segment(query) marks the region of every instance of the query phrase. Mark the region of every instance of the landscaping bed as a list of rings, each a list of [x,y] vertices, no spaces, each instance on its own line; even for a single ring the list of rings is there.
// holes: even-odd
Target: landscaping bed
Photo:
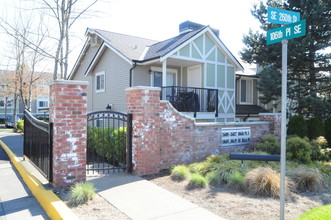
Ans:
[[[251,195],[241,191],[232,188],[225,184],[217,186],[209,185],[203,188],[192,188],[188,187],[190,181],[186,180],[180,182],[172,180],[169,171],[164,171],[156,175],[145,176],[146,179],[159,186],[178,195],[183,198],[188,200],[226,219],[244,220],[251,219],[279,219],[279,210],[280,208],[279,199],[265,196]],[[305,212],[313,208],[327,204],[331,204],[331,188],[326,188],[318,192],[309,192],[291,193],[286,202],[285,213],[285,219],[295,219]]]
[[[243,161],[243,162],[236,160],[230,160],[229,155],[213,155],[208,157],[204,161],[185,165],[179,165],[175,166],[171,169],[155,175],[146,176],[145,178],[154,183],[224,218],[237,220],[244,219],[279,219],[280,207],[279,197],[280,193],[280,162]],[[330,150],[325,143],[325,139],[321,138],[310,141],[306,138],[302,138],[294,136],[287,140],[286,185],[286,196],[285,215],[286,219],[295,219],[304,213],[316,207],[331,204],[331,175]],[[280,153],[280,147],[277,138],[271,135],[261,137],[260,143],[253,147],[258,151],[250,152],[245,152],[248,154],[256,154],[271,155]]]

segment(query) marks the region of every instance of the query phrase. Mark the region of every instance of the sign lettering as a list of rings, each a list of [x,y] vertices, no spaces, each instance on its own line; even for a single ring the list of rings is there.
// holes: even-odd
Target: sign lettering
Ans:
[[[289,11],[275,8],[269,7],[268,8],[268,22],[278,24],[287,24],[294,23],[300,20],[300,13],[296,12]]]
[[[306,34],[306,20],[301,20],[301,21],[294,23],[288,25],[284,27],[280,27],[275,29],[273,29],[267,32],[267,45],[275,43],[280,42],[285,39],[291,39],[303,36]]]

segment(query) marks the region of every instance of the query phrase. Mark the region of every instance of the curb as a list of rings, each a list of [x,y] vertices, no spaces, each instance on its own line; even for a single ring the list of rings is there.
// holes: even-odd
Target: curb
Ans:
[[[18,158],[9,148],[5,143],[0,140],[0,145],[5,151],[25,182],[35,197],[46,212],[49,217],[54,220],[64,220],[68,219],[73,220],[78,220],[77,216],[72,212],[58,196],[54,194],[52,190],[47,190],[43,187],[42,183],[25,168],[21,163]]]

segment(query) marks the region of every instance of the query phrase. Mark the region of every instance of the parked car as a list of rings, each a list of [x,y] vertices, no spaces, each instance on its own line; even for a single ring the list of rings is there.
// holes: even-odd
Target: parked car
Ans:
[[[13,127],[14,127],[14,116],[7,116],[5,119],[5,126],[6,128]],[[16,117],[16,124],[19,119],[20,121],[20,118],[18,117]]]

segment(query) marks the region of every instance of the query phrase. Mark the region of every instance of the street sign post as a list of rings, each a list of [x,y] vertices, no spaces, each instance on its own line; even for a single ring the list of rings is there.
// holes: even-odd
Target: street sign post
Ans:
[[[307,35],[306,34],[306,20],[301,20],[301,21],[287,25],[287,26],[276,28],[269,31],[267,31],[267,45],[275,43],[280,42],[285,39],[291,39],[303,36]]]
[[[267,45],[279,42],[282,42],[282,89],[281,100],[282,104],[281,111],[281,155],[280,159],[281,167],[280,194],[280,219],[283,220],[285,219],[285,181],[286,159],[286,113],[287,83],[287,53],[288,39],[292,39],[306,35],[306,20],[299,21],[300,19],[300,13],[296,12],[289,11],[268,7],[268,22],[279,24],[288,24],[288,25],[271,30],[267,32]]]
[[[269,7],[268,8],[268,22],[278,24],[287,24],[294,23],[300,20],[300,13],[296,12],[289,11],[275,8]]]

